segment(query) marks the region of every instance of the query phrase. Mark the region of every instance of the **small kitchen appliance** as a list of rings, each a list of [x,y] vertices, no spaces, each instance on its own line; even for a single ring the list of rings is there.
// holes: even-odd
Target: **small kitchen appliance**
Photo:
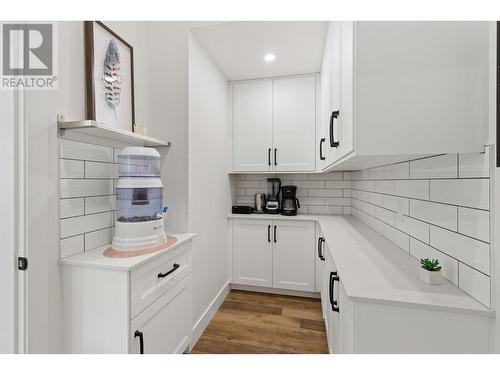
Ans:
[[[155,149],[142,147],[125,147],[119,155],[119,177],[116,187],[117,210],[116,214],[115,233],[112,243],[112,249],[121,252],[125,252],[146,249],[163,245],[167,239],[164,228],[164,218],[162,213],[163,201],[163,186],[160,176],[160,154]]]
[[[236,206],[232,206],[232,214],[252,214],[253,212],[253,207],[248,205],[234,205]]]
[[[281,187],[282,203],[281,214],[287,216],[293,216],[297,215],[298,208],[300,208],[300,204],[298,198],[296,198],[296,193],[297,187],[292,185],[290,185]]]
[[[261,214],[265,213],[266,201],[266,197],[264,193],[257,193],[255,194],[254,207],[254,213]]]
[[[267,200],[265,206],[265,212],[269,214],[279,214],[280,210],[280,196],[281,182],[279,178],[267,178],[268,189]]]

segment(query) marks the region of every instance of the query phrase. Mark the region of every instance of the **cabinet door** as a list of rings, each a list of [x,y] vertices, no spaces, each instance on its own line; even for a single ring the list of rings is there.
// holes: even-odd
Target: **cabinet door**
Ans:
[[[301,76],[303,77],[286,78],[273,80],[273,165],[276,171],[315,171],[316,147],[315,122],[316,118],[315,109],[316,93],[314,76]]]
[[[130,352],[136,354],[140,353],[141,343],[141,334],[142,338],[144,354],[171,354],[184,352],[190,343],[192,334],[192,304],[191,275],[188,275],[152,304],[131,321],[130,340]]]
[[[338,300],[340,331],[340,353],[345,354],[353,354],[355,349],[354,342],[355,337],[354,334],[355,330],[354,326],[355,322],[354,311],[354,302],[349,299],[344,288],[341,280],[340,280],[335,291],[337,294],[335,295]]]
[[[324,311],[328,345],[330,353],[340,353],[340,325],[339,314],[334,308],[338,306],[338,299],[336,297],[338,283],[333,280],[336,277],[338,277],[338,272],[335,264],[328,251],[325,254],[325,263],[322,294],[321,295],[322,304]],[[336,301],[337,304],[331,304]]]
[[[322,170],[330,164],[331,155],[331,148],[329,139],[329,125],[330,116],[332,111],[331,102],[331,38],[330,25],[329,25],[326,37],[321,68],[320,83],[320,98],[319,133],[319,137],[317,141],[318,147],[317,153],[318,157],[318,169]]]
[[[339,143],[337,159],[340,159],[353,151],[354,121],[354,22],[350,21],[337,22],[340,24],[340,37],[338,43],[340,47],[340,90],[339,94],[340,106],[338,126],[338,133],[337,138]]]
[[[325,260],[324,253],[326,244],[320,227],[317,223],[316,228],[316,242],[315,265],[315,292],[322,292],[323,274],[324,264]]]
[[[243,219],[239,220],[233,220],[233,279],[233,283],[257,286],[272,287],[273,282],[272,275],[273,270],[272,267],[273,258],[272,253],[272,221],[262,220]]]
[[[233,161],[235,171],[270,171],[272,166],[272,81],[256,81],[234,84],[233,90],[234,94],[233,101],[233,122],[234,126]]]
[[[277,288],[313,292],[315,288],[315,265],[314,222],[275,220],[273,222],[273,287]]]

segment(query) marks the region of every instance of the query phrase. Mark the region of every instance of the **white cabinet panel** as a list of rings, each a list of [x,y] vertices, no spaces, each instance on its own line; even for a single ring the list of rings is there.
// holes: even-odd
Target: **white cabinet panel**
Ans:
[[[191,339],[192,326],[191,307],[191,298],[192,293],[191,288],[191,276],[189,275],[180,282],[151,305],[139,315],[131,321],[130,339],[131,353],[140,354],[140,339],[139,335],[142,334],[143,346],[144,354],[161,354],[182,353],[189,344]]]
[[[324,254],[327,249],[325,249],[326,243],[325,238],[324,240],[323,234],[319,225],[316,225],[316,242],[315,265],[315,292],[322,292],[323,274],[325,258]]]
[[[315,150],[315,100],[316,92],[314,75],[273,80],[273,121],[274,165],[276,171],[315,171]]]
[[[234,169],[238,171],[267,171],[271,170],[272,129],[272,81],[268,80],[239,83],[234,85],[233,111],[234,131],[233,156]]]
[[[233,220],[233,283],[267,287],[272,287],[273,281],[272,275],[273,269],[273,265],[272,244],[271,240],[272,236],[271,230],[272,224],[272,220],[260,220],[243,219],[241,220]]]
[[[275,220],[273,223],[275,235],[273,239],[274,243],[273,258],[273,287],[277,288],[304,291],[314,291],[315,276],[314,245],[314,222],[286,221],[279,221]]]

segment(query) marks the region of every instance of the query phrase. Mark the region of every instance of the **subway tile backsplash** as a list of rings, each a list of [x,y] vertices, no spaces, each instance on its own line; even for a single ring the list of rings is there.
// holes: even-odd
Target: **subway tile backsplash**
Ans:
[[[118,173],[117,156],[120,150],[114,148],[60,139],[60,242],[61,258],[73,255],[110,243],[113,235],[116,205],[116,197],[114,191],[114,181],[117,177]]]
[[[409,253],[417,258],[437,258],[443,266],[443,273],[446,278],[480,302],[490,307],[491,282],[490,211],[490,159],[491,148],[487,147],[485,153],[469,154],[446,154],[382,167],[383,173],[380,173],[380,168],[352,172],[352,215],[364,222]]]
[[[351,186],[351,172],[333,172],[322,174],[281,174],[277,175],[267,174],[244,174],[238,175],[238,187],[236,200],[235,204],[254,205],[254,195],[257,193],[267,193],[267,183],[266,178],[271,177],[279,177],[283,185],[293,185],[297,186],[297,194],[300,204],[299,213],[304,214],[350,214],[351,210],[351,196],[350,192]]]
[[[485,153],[469,154],[444,154],[365,170],[319,174],[238,174],[236,203],[253,205],[253,195],[258,192],[267,193],[266,177],[280,177],[283,185],[292,184],[298,186],[297,195],[301,203],[300,214],[351,214],[377,231],[408,253],[417,258],[438,258],[443,267],[443,273],[446,278],[484,305],[490,307],[491,282],[490,213],[490,159],[491,148],[487,147]]]

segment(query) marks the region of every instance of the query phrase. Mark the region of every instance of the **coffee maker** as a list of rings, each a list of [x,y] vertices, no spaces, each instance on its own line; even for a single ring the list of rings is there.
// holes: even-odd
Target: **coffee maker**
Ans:
[[[282,205],[281,214],[287,216],[293,216],[297,215],[297,209],[301,207],[299,201],[296,197],[296,193],[297,187],[292,185],[290,185],[281,187]]]
[[[268,191],[267,200],[265,206],[266,207],[265,212],[269,214],[280,214],[280,196],[281,182],[279,178],[267,178],[268,187]]]

